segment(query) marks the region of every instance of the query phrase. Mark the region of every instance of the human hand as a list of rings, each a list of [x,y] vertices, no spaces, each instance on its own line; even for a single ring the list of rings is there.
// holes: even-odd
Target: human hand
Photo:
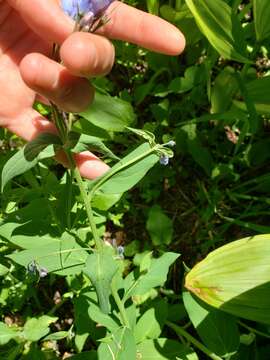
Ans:
[[[4,127],[26,140],[34,139],[40,132],[55,132],[54,125],[32,108],[33,103],[38,95],[51,101],[64,111],[71,112],[80,112],[90,104],[94,96],[94,90],[87,79],[92,76],[105,75],[111,70],[114,60],[114,49],[109,39],[117,39],[131,42],[154,51],[170,55],[176,55],[181,53],[185,45],[184,37],[175,27],[161,19],[143,12],[117,1],[112,4],[108,10],[110,17],[110,22],[99,30],[99,34],[81,33],[72,33],[74,25],[73,21],[65,15],[56,0],[0,0],[0,126]],[[74,156],[82,176],[92,179],[100,175],[108,169],[107,165],[88,151]],[[53,43],[59,44],[62,64],[57,63],[49,58]]]

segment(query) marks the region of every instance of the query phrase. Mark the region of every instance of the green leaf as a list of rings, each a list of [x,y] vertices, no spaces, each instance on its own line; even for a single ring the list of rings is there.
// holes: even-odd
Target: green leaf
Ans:
[[[118,98],[112,97],[108,95],[103,95],[97,92],[96,92],[94,101],[88,109],[80,114],[84,118],[86,119],[94,125],[108,131],[124,131],[126,126],[131,125],[135,120],[135,115],[133,111],[132,105]]]
[[[203,34],[204,34],[211,44],[217,51],[221,55],[226,59],[234,60],[240,62],[247,63],[251,62],[246,57],[246,46],[243,31],[236,15],[232,11],[231,7],[223,0],[185,0],[196,21]]]
[[[119,160],[119,156],[118,158],[98,137],[82,134],[79,139],[77,145],[71,150],[76,153],[82,152],[88,150],[94,152],[98,152],[106,156],[115,160]]]
[[[4,345],[7,344],[10,340],[15,338],[22,334],[15,329],[11,328],[4,323],[2,322],[0,322],[0,345]]]
[[[149,131],[145,130],[137,129],[129,127],[127,127],[128,130],[134,133],[140,137],[141,137],[145,140],[149,142],[150,146],[154,146],[156,144],[155,139],[155,135]]]
[[[168,305],[165,301],[161,300],[157,302],[140,317],[138,321],[134,330],[134,335],[137,344],[147,339],[154,339],[158,338],[161,334],[164,325],[168,314]]]
[[[118,266],[116,262],[113,258],[112,254],[108,253],[104,250],[101,252],[96,252],[88,256],[85,266],[84,270],[85,274],[89,277],[92,283],[96,290],[100,307],[102,311],[106,314],[110,312],[110,304],[109,297],[111,293],[111,283],[114,276],[118,269]]]
[[[211,90],[211,113],[221,113],[226,111],[230,106],[232,102],[232,98],[238,88],[238,83],[234,75],[235,72],[233,68],[228,66],[223,70],[219,73],[215,79],[214,84]]]
[[[41,267],[45,267],[50,272],[54,272],[60,275],[69,275],[77,273],[83,269],[87,256],[87,252],[77,244],[75,237],[68,233],[64,233],[60,238],[52,238],[48,236],[40,237],[38,236],[32,237],[26,242],[27,250],[20,251],[7,256],[15,262],[27,268],[30,263],[34,261]],[[40,239],[41,244],[37,245]],[[13,242],[17,244],[17,241]],[[23,246],[20,241],[21,246]]]
[[[156,246],[160,245],[165,244],[167,245],[171,243],[173,235],[173,223],[171,219],[166,215],[164,213],[160,207],[161,206],[155,205],[150,209],[147,222],[146,227],[151,237],[152,242]]]
[[[196,162],[205,170],[206,174],[210,176],[214,165],[214,161],[210,152],[208,148],[202,144],[199,137],[198,137],[196,124],[188,124],[183,126],[182,126],[177,135],[179,137],[177,143],[180,141],[179,139],[180,137],[182,143],[181,146],[185,146],[187,151],[188,151]]]
[[[39,317],[30,319],[25,323],[23,331],[23,335],[27,341],[37,341],[48,334],[50,331],[49,325],[57,321],[58,317],[46,316],[48,315],[44,315]]]
[[[270,314],[268,310],[270,306],[270,235],[258,235],[232,242],[213,251],[203,260],[196,265],[187,275],[185,281],[185,287],[195,295],[205,302],[212,306],[236,316],[264,323],[270,324]]]
[[[196,300],[189,292],[184,292],[183,295],[184,304],[193,325],[201,338],[207,347],[216,354],[223,357],[228,357],[237,352],[240,342],[240,336],[235,319],[231,316],[221,311],[206,305],[206,304]]]
[[[126,301],[130,296],[137,295],[143,295],[153,288],[158,286],[162,286],[166,280],[170,265],[173,264],[180,255],[172,252],[167,252],[157,259],[152,259],[149,269],[145,274],[140,275],[138,279],[134,279],[132,283],[126,290],[124,298]]]
[[[45,341],[57,341],[68,337],[69,336],[69,332],[67,331],[58,331],[60,332],[56,332],[48,335],[42,340]]]
[[[100,187],[99,191],[108,194],[117,194],[122,193],[130,189],[145,176],[145,175],[159,160],[159,156],[155,153],[151,153],[147,155],[142,159],[137,161],[131,165],[129,165],[130,163],[138,158],[141,158],[143,155],[148,153],[151,148],[147,142],[141,145],[111,168],[107,173],[93,182],[91,182],[91,186],[102,180],[102,178],[109,176],[109,174],[114,174]],[[115,171],[120,168],[118,172]],[[123,166],[125,168],[120,169]]]
[[[119,201],[122,196],[122,193],[118,194],[106,194],[101,192],[97,192],[94,196],[92,202],[92,207],[99,210],[103,211],[107,211],[108,210]]]
[[[27,171],[34,167],[39,161],[54,156],[54,150],[52,144],[45,149],[39,153],[39,155],[35,159],[31,160],[27,160],[25,153],[26,147],[22,148],[9,159],[4,166],[2,171],[1,186],[1,192],[7,183],[15,177],[22,174]],[[27,156],[30,154],[27,150]]]
[[[146,340],[137,346],[137,350],[138,358],[145,360],[174,360],[178,359],[183,360],[199,360],[195,352],[189,348],[177,341],[164,338],[160,338],[155,340]]]
[[[62,145],[60,137],[54,134],[48,133],[41,133],[35,138],[31,141],[26,144],[24,148],[24,155],[26,160],[28,161],[32,161],[36,158],[37,158],[40,153],[49,145]]]
[[[136,349],[134,337],[130,329],[126,328],[120,328],[112,333],[108,341],[101,344],[98,349],[98,358],[104,360],[136,360]]]
[[[255,28],[257,41],[261,42],[261,41],[266,39],[270,37],[270,21],[269,23],[270,13],[269,0],[254,0],[253,3],[253,8],[255,23]]]

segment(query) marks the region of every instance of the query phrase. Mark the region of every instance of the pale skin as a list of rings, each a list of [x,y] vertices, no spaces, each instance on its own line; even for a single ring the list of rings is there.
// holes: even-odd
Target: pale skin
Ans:
[[[151,50],[170,55],[178,55],[183,51],[185,44],[184,37],[178,29],[157,17],[150,15],[117,1],[113,3],[107,11],[110,16],[110,22],[100,30],[99,34],[79,33],[72,33],[74,24],[62,11],[57,0],[0,0],[0,125],[28,141],[34,138],[42,131],[55,132],[53,125],[32,108],[34,102],[37,97],[54,102],[61,109],[68,112],[79,112],[87,108],[94,98],[94,91],[87,79],[92,77],[109,73],[114,63],[114,48],[109,39],[117,39],[134,43]],[[92,179],[104,173],[109,167],[89,151],[76,155],[75,160],[83,177]],[[49,58],[53,42],[60,45],[61,66]]]

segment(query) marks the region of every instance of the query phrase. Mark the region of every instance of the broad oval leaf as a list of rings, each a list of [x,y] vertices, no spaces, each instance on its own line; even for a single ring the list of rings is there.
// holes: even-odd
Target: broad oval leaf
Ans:
[[[86,119],[94,125],[108,131],[114,131],[116,132],[125,130],[125,127],[131,125],[135,120],[135,115],[131,104],[118,98],[113,97],[96,92],[94,101],[88,109],[79,115]]]
[[[256,37],[258,41],[261,41],[267,39],[270,35],[270,11],[269,0],[253,0],[253,9],[254,13],[255,25]]]
[[[78,273],[83,269],[87,256],[87,252],[77,244],[76,239],[74,236],[68,233],[63,233],[61,238],[53,238],[47,235],[42,237],[36,236],[35,237],[29,236],[28,240],[26,236],[22,236],[22,240],[26,240],[24,245],[23,241],[19,241],[19,236],[15,236],[14,243],[18,245],[26,248],[26,250],[15,252],[7,257],[26,268],[31,262],[35,261],[38,266],[46,268],[48,272],[53,272],[60,275],[68,275]],[[36,245],[39,241],[40,246]],[[13,242],[13,238],[11,238],[11,242]]]
[[[197,332],[207,347],[216,354],[223,357],[228,358],[238,350],[240,340],[240,336],[235,318],[228,314],[207,305],[196,299],[189,292],[185,291],[183,294],[183,300],[190,319]]]
[[[257,235],[232,242],[213,251],[203,260],[193,267],[193,268],[187,275],[185,281],[185,287],[190,291],[208,304],[234,315],[259,322],[270,324],[270,315],[269,311],[270,305],[270,235]]]
[[[44,315],[37,318],[31,318],[25,323],[23,331],[23,335],[27,341],[37,341],[48,334],[50,331],[49,325],[57,321],[58,317],[54,317],[46,315]]]
[[[244,63],[248,63],[251,61],[246,58],[246,46],[242,29],[237,17],[232,11],[231,7],[223,0],[185,0],[196,21],[203,34],[204,34],[211,44],[217,51],[222,56],[227,59],[238,61]]]

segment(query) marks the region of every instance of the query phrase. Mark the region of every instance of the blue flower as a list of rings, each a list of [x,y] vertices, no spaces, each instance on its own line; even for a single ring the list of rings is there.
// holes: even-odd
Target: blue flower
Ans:
[[[90,13],[95,17],[100,15],[114,0],[61,0],[61,6],[65,13],[75,20],[76,20],[78,16],[81,17],[85,15]]]
[[[160,156],[160,164],[165,166],[169,164],[169,157],[167,155],[163,154]]]

